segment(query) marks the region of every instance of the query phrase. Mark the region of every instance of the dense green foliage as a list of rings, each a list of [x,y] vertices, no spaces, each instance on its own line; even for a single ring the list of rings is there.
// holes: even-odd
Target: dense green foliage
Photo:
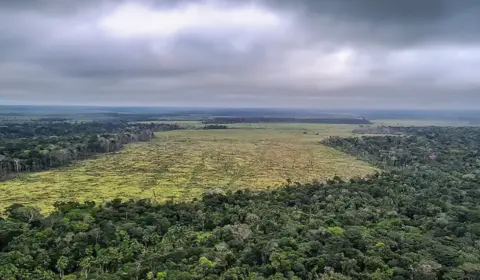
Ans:
[[[446,173],[465,180],[480,182],[480,127],[425,127],[421,128],[405,127],[392,127],[388,131],[406,134],[403,136],[366,136],[359,138],[346,138],[332,137],[323,142],[328,145],[350,154],[358,156],[362,159],[387,169],[394,168],[424,170],[429,169],[435,172]]]
[[[5,218],[0,221],[0,279],[253,279],[478,279],[480,272],[480,190],[476,175],[480,161],[477,153],[480,135],[478,128],[407,128],[408,136],[382,136],[345,139],[331,138],[325,143],[389,168],[387,172],[345,182],[337,177],[325,183],[316,182],[306,185],[292,184],[281,189],[257,193],[245,191],[224,194],[215,190],[192,203],[158,205],[145,200],[123,202],[117,199],[104,205],[70,203],[56,205],[56,211],[47,217],[42,217],[35,208],[15,205],[7,209]]]
[[[0,127],[0,179],[8,177],[16,173],[26,171],[35,171],[65,164],[77,159],[82,158],[98,153],[106,153],[119,150],[126,143],[151,140],[154,135],[154,131],[159,131],[177,129],[177,125],[167,124],[130,124],[123,122],[86,122],[80,123],[58,122],[47,123],[37,122],[26,122],[21,124],[6,124]]]

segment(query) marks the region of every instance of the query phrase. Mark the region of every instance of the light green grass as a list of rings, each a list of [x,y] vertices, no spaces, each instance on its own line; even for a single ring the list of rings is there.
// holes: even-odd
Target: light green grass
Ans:
[[[342,124],[326,124],[304,123],[235,123],[231,124],[226,124],[229,129],[252,129],[269,130],[267,131],[276,130],[283,130],[291,132],[293,131],[302,132],[306,131],[310,134],[315,134],[317,133],[322,136],[343,135],[348,136],[352,135],[351,132],[353,129],[358,128],[358,125]],[[158,123],[178,124],[180,127],[187,128],[197,128],[199,129],[205,126],[201,121],[158,121]]]
[[[340,152],[319,144],[320,140],[329,135],[349,136],[355,126],[349,125],[297,124],[258,124],[258,128],[240,128],[244,125],[237,125],[237,129],[217,130],[181,130],[158,133],[152,142],[137,143],[129,145],[119,153],[99,156],[58,169],[38,173],[24,174],[16,179],[0,183],[0,209],[15,203],[40,206],[45,213],[51,211],[54,201],[91,200],[99,202],[117,197],[126,198],[151,198],[161,202],[169,199],[186,200],[196,197],[208,190],[217,188],[228,189],[239,189],[243,188],[258,189],[281,186],[289,179],[293,181],[308,182],[315,180],[324,180],[337,175],[343,178],[363,176],[376,170],[370,165]]]

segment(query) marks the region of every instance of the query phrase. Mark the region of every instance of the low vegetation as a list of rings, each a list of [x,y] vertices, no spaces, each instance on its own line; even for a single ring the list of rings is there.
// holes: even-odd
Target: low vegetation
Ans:
[[[119,152],[80,161],[67,167],[42,172],[25,174],[18,178],[0,183],[0,207],[4,208],[14,203],[39,206],[45,212],[52,211],[54,201],[91,200],[99,202],[115,198],[134,199],[149,198],[162,202],[172,199],[189,200],[214,189],[233,190],[245,188],[259,190],[283,185],[288,181],[305,183],[315,180],[324,181],[337,175],[343,178],[362,177],[375,172],[375,168],[366,163],[328,147],[317,143],[329,135],[351,135],[352,126],[346,125],[342,126],[314,124],[261,124],[253,127],[243,124],[227,129],[202,130],[202,123],[182,123],[182,126],[197,125],[199,129],[170,131],[158,133],[150,142],[132,143]]]

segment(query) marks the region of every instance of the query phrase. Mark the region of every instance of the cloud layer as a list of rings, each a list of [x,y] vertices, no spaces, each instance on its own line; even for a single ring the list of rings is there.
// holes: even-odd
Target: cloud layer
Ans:
[[[64,2],[23,0],[0,3],[0,104],[152,105],[254,107],[417,108],[480,108],[480,80],[477,73],[480,65],[480,2],[475,0],[431,0],[415,1],[354,0],[177,1],[112,1],[108,0]]]

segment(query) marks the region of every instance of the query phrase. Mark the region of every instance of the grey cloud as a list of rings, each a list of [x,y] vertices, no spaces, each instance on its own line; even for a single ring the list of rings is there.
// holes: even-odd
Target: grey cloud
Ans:
[[[420,1],[412,0],[395,1],[369,0],[356,1],[352,0],[334,0],[276,1],[267,1],[271,6],[279,6],[285,9],[301,11],[302,20],[311,25],[313,30],[330,31],[333,38],[344,41],[349,41],[354,44],[393,45],[400,45],[423,44],[432,42],[443,42],[460,41],[469,43],[480,41],[480,33],[477,28],[480,24],[480,2],[475,0],[424,0]],[[313,35],[325,36],[320,32],[313,32]]]
[[[202,39],[193,37],[177,38],[177,39],[166,44],[147,41],[133,42],[111,41],[100,38],[95,38],[91,40],[83,40],[74,44],[65,44],[61,43],[40,51],[30,57],[31,61],[48,66],[57,71],[71,76],[96,79],[113,78],[121,79],[125,78],[152,77],[167,77],[206,73],[227,71],[238,74],[251,66],[264,60],[264,52],[261,47],[251,48],[249,52],[243,53],[236,52],[228,46],[228,42]]]
[[[199,32],[195,30],[182,31],[170,38],[116,38],[102,31],[94,24],[95,20],[126,1],[77,1],[22,0],[0,2],[0,95],[4,101],[18,102],[48,103],[150,105],[205,105],[254,106],[260,105],[297,106],[391,107],[400,106],[446,107],[457,102],[459,107],[469,104],[480,104],[479,83],[471,72],[475,70],[474,64],[480,60],[480,38],[480,0],[412,0],[396,1],[374,0],[305,0],[301,1],[273,0],[259,0],[250,2],[268,9],[290,21],[280,32],[246,37],[246,46],[238,48],[235,41],[242,37],[234,30],[217,33]],[[146,0],[141,2],[160,9],[192,2]],[[231,8],[245,5],[245,1],[220,1]],[[458,53],[469,52],[465,57],[454,57],[458,49]],[[348,48],[352,49],[352,58],[348,57]],[[446,48],[454,50],[441,52],[437,50]]]

